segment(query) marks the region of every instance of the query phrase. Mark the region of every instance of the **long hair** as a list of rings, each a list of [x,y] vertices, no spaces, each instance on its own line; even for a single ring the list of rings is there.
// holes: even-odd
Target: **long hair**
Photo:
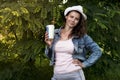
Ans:
[[[78,23],[73,29],[70,35],[68,36],[76,36],[81,37],[85,34],[87,33],[86,25],[86,21],[82,15],[82,14],[77,11],[75,12],[78,12],[80,15],[80,19]],[[73,12],[71,11],[69,12],[68,12],[66,16],[69,15],[70,12]],[[67,23],[66,22],[65,16],[64,19],[65,23],[63,24]],[[66,26],[64,24],[63,29],[64,27]]]

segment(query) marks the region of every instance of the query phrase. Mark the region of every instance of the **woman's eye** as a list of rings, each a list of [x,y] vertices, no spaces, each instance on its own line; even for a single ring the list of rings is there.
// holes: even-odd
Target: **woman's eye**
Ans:
[[[70,18],[73,18],[73,16],[70,16]]]
[[[77,21],[80,19],[76,18]]]

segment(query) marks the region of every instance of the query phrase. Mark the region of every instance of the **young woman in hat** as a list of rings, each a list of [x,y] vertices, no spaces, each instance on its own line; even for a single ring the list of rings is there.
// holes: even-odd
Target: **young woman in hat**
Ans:
[[[53,40],[52,41],[48,39],[48,34],[46,31],[45,36],[45,41],[47,45],[45,52],[45,54],[49,57],[50,61],[50,64],[54,66],[54,74],[51,80],[85,80],[84,74],[82,69],[88,67],[92,65],[100,58],[102,54],[100,48],[97,43],[93,41],[91,37],[86,33],[86,24],[87,16],[83,13],[83,9],[81,5],[77,5],[79,6],[74,6],[66,8],[64,12],[65,19],[65,23],[60,29],[56,29],[55,31],[55,35]],[[89,57],[86,56],[88,51],[90,52],[90,53]]]

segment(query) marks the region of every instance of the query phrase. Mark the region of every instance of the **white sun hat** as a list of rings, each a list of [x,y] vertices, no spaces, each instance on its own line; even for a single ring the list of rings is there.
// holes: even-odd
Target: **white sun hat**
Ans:
[[[77,11],[81,13],[85,20],[87,19],[87,17],[83,12],[83,7],[80,5],[76,5],[78,6],[74,6],[66,8],[64,12],[64,16],[66,16],[68,12],[73,11],[73,10]]]

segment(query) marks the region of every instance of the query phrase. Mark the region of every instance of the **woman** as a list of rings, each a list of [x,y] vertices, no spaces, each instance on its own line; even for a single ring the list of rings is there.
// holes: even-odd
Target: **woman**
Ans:
[[[60,29],[56,29],[55,31],[55,35],[53,40],[52,41],[48,39],[48,34],[46,31],[45,36],[45,41],[47,45],[45,52],[48,57],[49,57],[51,64],[52,65],[54,65],[54,74],[51,80],[85,80],[84,74],[82,68],[84,68],[88,67],[92,65],[100,58],[102,53],[101,52],[100,47],[93,41],[91,37],[87,35],[85,25],[86,27],[85,21],[86,23],[87,17],[83,12],[83,9],[81,5],[77,5],[79,6],[74,6],[66,8],[64,12],[65,20],[65,24]],[[89,57],[86,56],[89,56],[85,53],[91,52],[90,53]]]

